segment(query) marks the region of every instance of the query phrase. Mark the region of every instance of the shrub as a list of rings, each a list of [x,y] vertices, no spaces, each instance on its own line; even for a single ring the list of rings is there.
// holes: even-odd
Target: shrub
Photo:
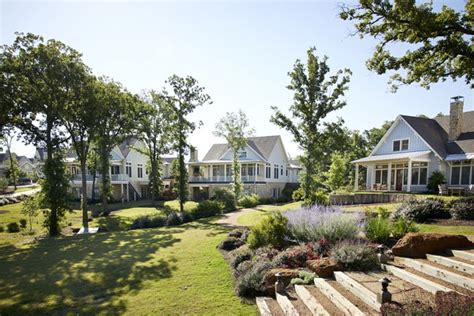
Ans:
[[[302,187],[297,188],[292,194],[292,197],[293,201],[302,201],[304,196],[304,191]]]
[[[331,257],[339,263],[343,265],[345,269],[349,270],[362,271],[367,271],[375,269],[378,267],[378,262],[375,250],[366,244],[360,243],[343,242],[336,244],[331,253]]]
[[[455,316],[470,315],[474,315],[474,296],[463,295],[455,292],[442,292],[440,291],[435,293],[435,300],[437,312],[437,315],[446,315]]]
[[[25,219],[20,219],[20,221],[19,221],[21,229],[25,229],[27,224],[27,220]]]
[[[454,219],[461,220],[474,220],[474,198],[463,198],[461,199],[452,201],[449,207],[449,211],[451,215]]]
[[[243,207],[246,208],[251,208],[257,206],[259,203],[259,196],[255,194],[250,194],[252,195],[247,195],[243,196],[238,200],[238,204]]]
[[[167,219],[166,217],[159,215],[144,215],[136,218],[132,223],[130,227],[131,230],[137,229],[148,228],[153,228],[165,226]]]
[[[5,178],[0,178],[0,191],[2,191],[8,188],[8,180]]]
[[[274,213],[271,215],[266,217],[259,223],[252,227],[249,235],[247,239],[248,244],[251,249],[256,249],[265,246],[282,247],[285,241],[285,236],[287,232],[287,226],[288,220],[280,213]]]
[[[417,225],[413,222],[407,219],[403,218],[399,218],[392,223],[392,227],[391,232],[392,232],[392,236],[398,239],[402,237],[406,234],[410,232],[417,232],[419,229]]]
[[[186,212],[179,212],[177,213],[182,224],[183,223],[187,223],[192,221],[193,219],[192,215],[190,213]]]
[[[400,217],[420,223],[426,222],[430,219],[439,218],[449,218],[450,216],[449,212],[446,208],[445,203],[441,200],[428,198],[423,200],[411,200],[402,204],[393,214],[393,218],[396,219],[400,218]]]
[[[191,212],[192,217],[195,219],[204,218],[218,215],[222,213],[224,206],[221,201],[217,201],[206,200],[199,203],[196,208],[194,208]]]
[[[221,201],[224,206],[224,212],[228,212],[233,211],[237,208],[236,205],[235,193],[228,189],[216,189],[214,193],[214,199],[217,201]]]
[[[298,278],[294,278],[291,280],[291,284],[296,285],[307,285],[312,284],[316,275],[315,273],[305,271],[301,271],[299,272],[299,276]]]
[[[391,223],[388,217],[387,209],[380,208],[380,213],[373,216],[370,211],[367,213],[366,234],[367,238],[372,241],[380,243],[384,243],[390,238],[391,234]]]
[[[167,216],[166,221],[166,226],[174,226],[179,225],[182,223],[180,218],[177,212],[172,212]]]
[[[224,240],[219,244],[218,248],[222,250],[230,251],[235,249],[238,248],[244,244],[244,243],[241,239],[233,237],[228,237],[228,238]]]
[[[305,245],[297,245],[299,246],[294,246],[287,249],[278,254],[273,260],[273,262],[276,267],[289,268],[293,269],[295,268],[304,267],[307,260],[315,259],[319,257],[313,251],[312,247]]]
[[[235,250],[231,252],[232,259],[231,257],[230,264],[231,266],[234,270],[238,268],[238,267],[242,262],[247,261],[252,259],[252,252],[248,249],[246,247],[242,247],[240,248]]]
[[[261,206],[263,204],[274,204],[275,202],[276,201],[272,198],[260,197],[260,202]]]
[[[329,195],[325,192],[321,190],[316,190],[318,191],[310,192],[310,193],[308,198],[304,200],[303,205],[309,207],[315,205],[328,205],[329,203]]]
[[[329,254],[331,248],[330,243],[326,240],[322,239],[322,240],[316,242],[310,243],[308,244],[313,247],[312,248],[315,253],[316,254],[321,257],[326,256]]]
[[[236,281],[236,293],[240,296],[249,298],[264,294],[265,290],[265,276],[268,270],[272,269],[274,266],[271,262],[262,260],[258,260],[260,261],[252,262],[248,261],[249,263],[245,265],[241,263],[240,267],[244,266],[247,270],[240,271],[240,275]]]
[[[12,222],[7,225],[7,231],[10,233],[15,233],[20,231],[20,227],[17,222]]]
[[[445,183],[445,178],[443,173],[439,171],[434,171],[431,175],[428,180],[427,189],[428,189],[430,193],[437,194],[439,193],[439,188],[438,186],[444,183]]]
[[[288,220],[288,233],[290,238],[302,243],[312,241],[325,240],[331,243],[346,239],[354,239],[361,229],[362,223],[362,219],[358,213],[345,213],[339,208],[316,205],[309,208],[302,208],[298,210],[285,212],[284,215]]]
[[[0,233],[3,233],[5,229],[4,230],[4,226],[0,226]]]

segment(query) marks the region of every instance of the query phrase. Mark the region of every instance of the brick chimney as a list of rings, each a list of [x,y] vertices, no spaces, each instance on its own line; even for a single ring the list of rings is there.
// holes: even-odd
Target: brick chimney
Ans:
[[[198,160],[198,152],[196,148],[195,147],[191,147],[190,154],[190,158],[189,162],[197,162]]]
[[[452,98],[453,101],[450,104],[449,130],[449,141],[454,141],[458,138],[462,131],[463,127],[463,122],[464,102],[464,98],[461,96],[457,96]]]

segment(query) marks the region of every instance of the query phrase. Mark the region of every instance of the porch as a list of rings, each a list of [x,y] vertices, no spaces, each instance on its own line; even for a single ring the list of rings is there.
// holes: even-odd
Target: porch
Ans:
[[[428,178],[432,167],[429,150],[422,152],[415,152],[398,154],[371,156],[353,161],[355,165],[355,180],[354,187],[355,191],[359,191],[361,187],[367,191],[400,192],[421,192],[426,191],[426,186],[428,182]],[[365,186],[359,184],[361,167],[365,168]]]
[[[224,184],[232,182],[233,176],[232,163],[228,162],[218,162],[214,163],[194,163],[189,165],[189,183],[220,183]],[[239,164],[241,180],[244,183],[264,183],[265,179],[263,172],[266,163],[258,162],[247,162]]]

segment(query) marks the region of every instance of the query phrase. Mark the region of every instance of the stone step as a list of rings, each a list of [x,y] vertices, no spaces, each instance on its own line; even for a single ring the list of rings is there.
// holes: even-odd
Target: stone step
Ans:
[[[278,303],[275,299],[268,297],[257,297],[256,300],[258,310],[261,316],[285,316]]]
[[[474,262],[474,252],[472,251],[451,250],[450,250],[449,253],[454,256],[457,257],[464,258],[462,259],[468,260]]]
[[[276,293],[276,300],[278,303],[285,316],[291,316],[289,315],[299,316],[300,314],[290,300],[287,295],[283,294]]]
[[[353,294],[359,298],[365,303],[374,309],[379,311],[381,307],[381,303],[377,300],[377,294],[368,289],[345,273],[343,272],[334,272],[335,279],[339,283]]]
[[[330,314],[328,310],[309,292],[307,288],[301,285],[295,285],[295,291],[301,300],[306,306],[312,314],[312,315],[323,316],[329,316]]]
[[[438,267],[428,263],[426,262],[428,261],[411,259],[409,258],[395,257],[395,262],[416,270],[427,275],[437,278],[455,285],[466,289],[470,291],[474,291],[474,281],[472,278],[450,271],[446,269],[442,269]]]
[[[439,291],[448,292],[454,289],[447,287],[428,279],[395,266],[386,264],[382,264],[382,269],[403,280],[410,283],[415,285],[433,294]]]
[[[364,303],[357,302],[358,306],[352,302],[359,300],[335,281],[326,279],[319,278],[315,278],[314,281],[316,287],[325,295],[346,315],[366,315],[371,313],[366,313],[361,310],[361,308]],[[365,305],[363,309],[367,309]]]
[[[474,275],[474,265],[461,261],[453,259],[454,257],[450,258],[442,256],[434,255],[427,254],[427,260],[447,267],[450,268],[472,275]]]

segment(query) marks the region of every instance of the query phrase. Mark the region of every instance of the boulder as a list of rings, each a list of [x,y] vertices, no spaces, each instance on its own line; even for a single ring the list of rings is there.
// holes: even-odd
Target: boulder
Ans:
[[[266,273],[264,278],[265,290],[266,294],[269,295],[273,296],[275,293],[275,283],[277,279],[275,275],[276,273],[280,273],[282,275],[281,278],[285,285],[288,285],[293,278],[299,277],[299,274],[300,270],[296,269],[274,268],[276,269],[271,269]]]
[[[413,258],[425,258],[426,254],[443,252],[450,249],[457,249],[471,247],[474,245],[466,236],[460,235],[450,235],[431,233],[408,233],[396,243],[392,250],[393,255],[397,256]]]
[[[307,261],[306,264],[309,269],[317,274],[318,277],[327,278],[334,276],[333,275],[334,271],[342,271],[343,267],[333,259],[329,258],[325,257],[327,258],[324,258],[312,260]]]

